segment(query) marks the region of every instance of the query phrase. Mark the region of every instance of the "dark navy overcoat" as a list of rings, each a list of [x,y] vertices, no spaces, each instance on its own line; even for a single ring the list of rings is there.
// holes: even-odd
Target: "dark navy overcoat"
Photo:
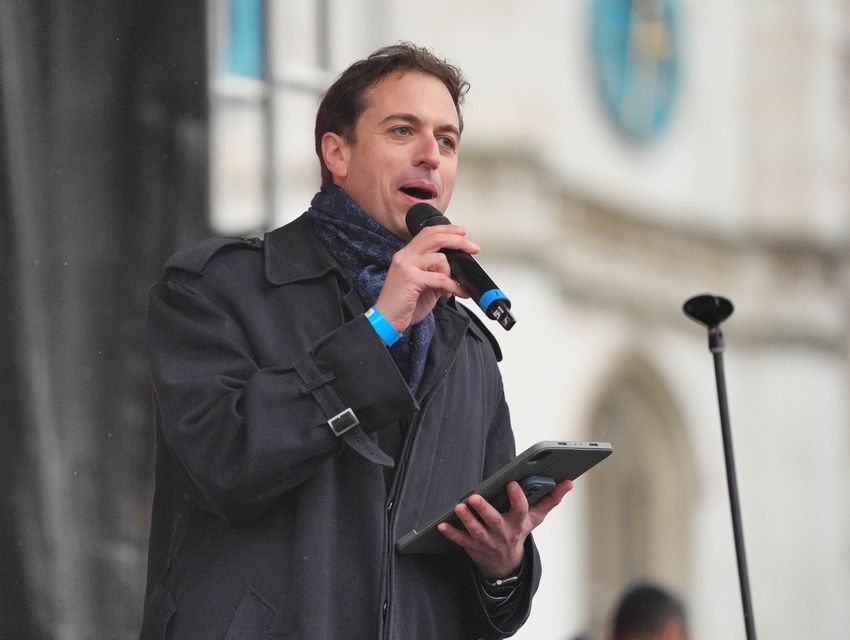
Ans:
[[[498,366],[498,345],[472,314],[454,301],[441,301],[435,309],[436,329],[422,382],[414,398],[388,351],[363,314],[363,303],[303,216],[259,240],[211,239],[184,249],[168,260],[164,277],[151,289],[148,314],[148,349],[157,407],[156,483],[150,537],[148,580],[141,640],[378,640],[444,640],[505,637],[516,631],[528,615],[540,572],[537,554],[528,538],[529,586],[508,620],[495,620],[486,614],[471,563],[463,553],[444,555],[400,555],[393,548],[397,539],[442,511],[516,454]],[[398,459],[392,471],[365,459],[331,432],[315,393],[324,384],[359,418],[361,428]]]

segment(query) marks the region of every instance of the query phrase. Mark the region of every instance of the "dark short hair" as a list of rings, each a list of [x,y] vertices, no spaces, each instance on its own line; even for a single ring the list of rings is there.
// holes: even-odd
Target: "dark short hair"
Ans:
[[[678,619],[686,626],[686,616],[684,606],[676,597],[661,587],[646,582],[642,582],[634,585],[625,592],[615,610],[612,623],[614,638],[623,638],[646,635],[659,631],[671,620]]]
[[[438,57],[427,49],[408,42],[403,42],[378,49],[364,59],[351,64],[326,91],[317,112],[315,131],[315,146],[321,167],[322,185],[331,184],[332,177],[324,162],[321,146],[321,140],[325,133],[330,132],[343,136],[347,141],[356,142],[355,133],[357,121],[366,108],[365,92],[391,72],[419,71],[437,77],[447,88],[457,110],[460,130],[464,129],[460,106],[470,85],[459,68]]]

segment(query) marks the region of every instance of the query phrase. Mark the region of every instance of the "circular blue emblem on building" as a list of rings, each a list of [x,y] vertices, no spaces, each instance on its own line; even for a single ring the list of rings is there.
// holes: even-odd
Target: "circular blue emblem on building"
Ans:
[[[592,51],[597,73],[598,86],[604,104],[619,130],[635,141],[644,142],[657,136],[666,128],[674,107],[680,75],[678,15],[673,0],[592,0]]]

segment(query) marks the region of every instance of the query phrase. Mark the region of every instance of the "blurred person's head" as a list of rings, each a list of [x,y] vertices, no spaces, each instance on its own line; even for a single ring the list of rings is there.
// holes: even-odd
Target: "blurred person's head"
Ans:
[[[663,588],[643,581],[632,586],[623,593],[612,617],[610,640],[688,640],[687,619],[684,607],[680,600]]]

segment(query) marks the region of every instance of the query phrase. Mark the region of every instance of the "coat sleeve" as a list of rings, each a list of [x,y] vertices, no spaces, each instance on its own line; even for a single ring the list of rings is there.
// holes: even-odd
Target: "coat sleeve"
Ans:
[[[479,623],[483,632],[482,637],[488,640],[497,640],[514,635],[521,627],[530,615],[532,599],[539,585],[541,574],[541,566],[539,554],[532,535],[528,535],[525,544],[525,557],[521,582],[517,591],[508,603],[498,608],[489,607],[480,582],[480,573],[470,560],[469,565],[467,593],[479,614]],[[515,456],[515,442],[511,426],[508,407],[503,391],[500,386],[498,408],[489,431],[485,464],[485,477],[495,472]]]
[[[469,587],[470,595],[482,612],[481,616],[483,632],[482,637],[488,640],[500,640],[514,635],[526,621],[530,614],[532,598],[538,587],[540,578],[540,558],[533,539],[530,534],[526,539],[525,548],[526,556],[520,583],[516,591],[506,603],[498,607],[488,604],[481,582],[480,572],[470,563],[470,573],[475,586]]]
[[[366,319],[360,316],[323,335],[304,354],[291,354],[291,364],[260,368],[246,332],[223,304],[217,303],[189,283],[167,278],[151,288],[147,322],[148,355],[164,439],[172,455],[179,461],[209,511],[232,523],[246,524],[260,516],[288,491],[300,483],[344,445],[328,428],[327,417],[312,395],[317,386],[329,384],[344,406],[352,409],[367,432],[374,431],[416,410],[415,402],[386,349]],[[301,362],[301,369],[316,372],[308,381],[295,370]]]

